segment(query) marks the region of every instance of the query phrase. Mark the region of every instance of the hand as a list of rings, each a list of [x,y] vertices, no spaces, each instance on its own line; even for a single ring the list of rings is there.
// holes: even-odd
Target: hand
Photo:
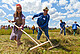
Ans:
[[[41,27],[38,28],[41,29]]]
[[[62,27],[61,30],[63,30]]]
[[[17,28],[20,30],[23,28],[21,27]]]
[[[21,30],[24,26],[22,25],[17,29]]]
[[[11,22],[11,20],[8,20],[8,22]]]
[[[34,20],[34,17],[32,17],[32,20]]]

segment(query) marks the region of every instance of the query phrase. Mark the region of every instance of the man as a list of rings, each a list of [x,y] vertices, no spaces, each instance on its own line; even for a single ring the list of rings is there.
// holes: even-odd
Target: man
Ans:
[[[76,20],[72,26],[72,30],[73,28],[74,33],[73,33],[75,37],[75,33],[77,29],[77,26],[80,27],[77,23]]]
[[[60,22],[61,22],[60,25],[60,31],[61,29],[60,33],[61,35],[64,29],[64,37],[66,35],[65,28],[66,23],[64,21],[63,23],[61,19]]]
[[[35,17],[38,17],[37,23],[39,27],[38,30],[37,40],[39,40],[42,33],[43,32],[39,29],[42,29],[45,33],[45,34],[48,38],[49,40],[48,29],[48,24],[50,17],[48,13],[49,10],[46,6],[46,8],[42,10],[45,12],[37,14],[32,17],[33,20]]]

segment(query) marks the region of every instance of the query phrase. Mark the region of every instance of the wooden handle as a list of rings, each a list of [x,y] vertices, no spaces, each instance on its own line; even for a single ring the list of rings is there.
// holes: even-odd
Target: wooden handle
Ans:
[[[21,29],[21,31],[27,35],[29,37],[37,44],[39,45],[38,42],[34,41],[36,40],[31,37],[31,36]],[[19,27],[11,22],[8,23],[10,23],[17,27],[18,29]],[[7,18],[4,19],[9,20]]]

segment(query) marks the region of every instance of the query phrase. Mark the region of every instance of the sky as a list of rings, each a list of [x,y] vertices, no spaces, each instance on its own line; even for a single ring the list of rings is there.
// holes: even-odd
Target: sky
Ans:
[[[0,0],[0,25],[10,25],[8,24],[13,25],[9,23],[8,22],[5,18],[8,18],[10,20],[14,20],[13,15],[15,13],[16,9],[16,4],[21,4],[22,8],[22,12],[26,18],[25,19],[25,25],[27,25],[31,27],[34,25],[37,26],[36,24],[32,19],[33,15],[37,14],[44,11],[42,10],[46,7],[50,8],[49,9],[48,15],[49,14],[50,15],[49,26],[51,28],[55,28],[55,27],[59,28],[61,26],[59,26],[61,18],[65,23],[66,21],[66,24],[70,26],[75,22],[73,21],[77,21],[80,26],[80,0]],[[37,21],[37,18],[33,19],[36,21]]]

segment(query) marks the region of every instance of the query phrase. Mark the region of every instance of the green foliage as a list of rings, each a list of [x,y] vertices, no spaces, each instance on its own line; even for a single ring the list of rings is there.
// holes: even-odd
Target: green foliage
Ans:
[[[0,29],[0,35],[10,35],[12,30],[10,29],[6,30],[4,29]]]
[[[30,28],[30,31],[29,29],[25,29],[23,30],[29,34],[32,34],[33,32]],[[34,32],[34,33],[37,33],[35,29]]]
[[[12,29],[6,29],[8,30],[4,29],[0,29],[0,35],[10,35],[12,31]],[[25,29],[23,30],[29,34],[32,34],[33,32],[30,28],[30,31],[29,29]],[[54,30],[49,30],[49,32],[59,32],[60,30],[61,29],[58,29]],[[36,34],[37,34],[36,30],[34,30],[35,35]]]

